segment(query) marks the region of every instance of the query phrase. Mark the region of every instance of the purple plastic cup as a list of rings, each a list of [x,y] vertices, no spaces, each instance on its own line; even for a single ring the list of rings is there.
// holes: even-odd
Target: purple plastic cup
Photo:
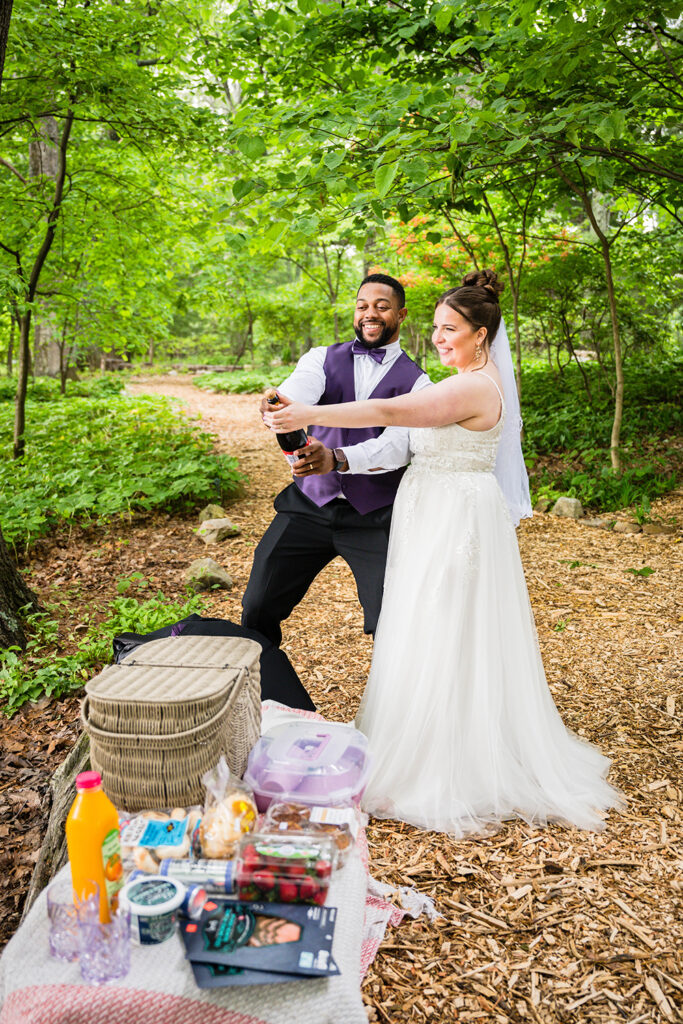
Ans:
[[[130,912],[120,909],[112,915],[109,923],[87,921],[79,922],[79,959],[82,979],[88,984],[100,985],[126,976],[130,968]]]
[[[79,926],[81,922],[97,922],[99,915],[99,884],[92,879],[87,882],[83,892],[79,894],[74,892],[71,873],[66,871],[50,883],[47,889],[47,910],[49,922],[49,952],[52,957],[68,962],[77,960],[79,956]]]

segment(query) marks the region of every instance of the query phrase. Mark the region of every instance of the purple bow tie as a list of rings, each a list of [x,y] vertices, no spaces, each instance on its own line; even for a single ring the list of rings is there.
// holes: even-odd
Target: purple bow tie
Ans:
[[[385,348],[369,348],[357,341],[354,341],[352,347],[352,352],[354,356],[363,355],[367,355],[369,356],[378,363],[382,363],[386,353]]]

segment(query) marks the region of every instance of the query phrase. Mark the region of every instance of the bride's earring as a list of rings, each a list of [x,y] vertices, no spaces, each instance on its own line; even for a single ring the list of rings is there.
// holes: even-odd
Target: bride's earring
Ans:
[[[480,342],[479,344],[478,342],[475,348],[474,360],[477,361],[481,358],[482,354],[482,350]]]

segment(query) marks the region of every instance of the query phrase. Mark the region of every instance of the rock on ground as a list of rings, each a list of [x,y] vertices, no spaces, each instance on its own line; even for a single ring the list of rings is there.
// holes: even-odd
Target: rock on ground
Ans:
[[[623,520],[618,520],[615,524],[613,529],[616,534],[635,534],[641,532],[641,527],[636,523],[630,522]]]
[[[198,590],[210,589],[216,587],[223,589],[231,589],[233,582],[229,574],[213,558],[207,557],[194,560],[187,569],[184,578]]]
[[[571,518],[578,519],[583,516],[583,508],[579,499],[563,496],[556,501],[551,511],[552,514]]]
[[[234,524],[227,518],[220,518],[218,519],[209,519],[202,522],[197,531],[197,535],[208,545],[218,543],[229,537],[238,535],[241,531],[239,527]]]
[[[219,505],[210,503],[203,509],[199,512],[198,520],[200,524],[208,520],[219,519],[226,518],[226,512],[224,508]]]

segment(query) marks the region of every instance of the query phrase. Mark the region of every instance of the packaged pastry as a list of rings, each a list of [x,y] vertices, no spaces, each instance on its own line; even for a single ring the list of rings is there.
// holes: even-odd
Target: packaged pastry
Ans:
[[[232,776],[223,756],[218,764],[212,771],[205,774],[202,779],[207,793],[202,817],[198,831],[199,845],[202,857],[208,859],[220,859],[232,857],[240,839],[254,828],[258,813],[251,791]]]
[[[144,811],[132,816],[120,817],[121,840],[124,865],[127,869],[134,868],[150,874],[157,874],[161,859],[187,859],[191,853],[193,833],[197,830],[201,817],[201,810],[195,807],[187,809],[178,807],[170,810],[154,810]]]
[[[239,899],[291,903],[307,903],[321,905],[325,903],[332,873],[334,869],[335,849],[333,842],[327,836],[273,832],[258,832],[245,837],[240,844],[235,862],[235,891]]]
[[[335,847],[335,861],[337,866],[342,866],[357,839],[361,826],[360,814],[355,807],[334,807],[314,806],[290,801],[272,803],[262,819],[262,828],[268,831],[287,832],[295,834],[324,835],[331,839]]]

